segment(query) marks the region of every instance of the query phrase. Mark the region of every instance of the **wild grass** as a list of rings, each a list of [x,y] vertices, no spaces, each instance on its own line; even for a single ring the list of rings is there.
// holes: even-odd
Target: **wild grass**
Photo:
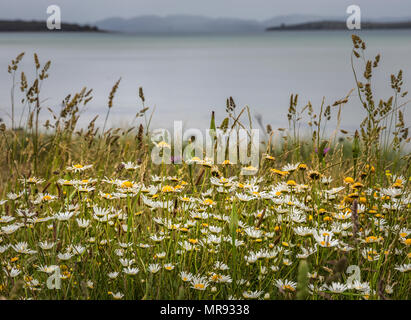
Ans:
[[[404,117],[407,93],[403,91],[402,70],[391,76],[392,97],[376,102],[372,90],[372,76],[381,58],[367,59],[365,42],[353,35],[352,65],[356,88],[334,104],[326,105],[324,101],[317,111],[310,103],[300,108],[297,95],[291,95],[288,113],[289,129],[265,127],[259,171],[253,176],[240,175],[243,168],[240,164],[213,164],[207,159],[196,159],[181,164],[155,165],[151,160],[150,122],[153,111],[146,105],[143,89],[139,89],[140,109],[135,116],[141,123],[135,128],[106,128],[107,120],[115,108],[115,96],[120,80],[112,87],[103,128],[96,127],[96,116],[85,129],[77,129],[79,116],[92,98],[92,90],[85,88],[62,99],[61,110],[49,109],[50,119],[41,124],[39,112],[45,112],[40,92],[51,65],[50,61],[42,65],[35,54],[35,78],[30,80],[18,67],[25,53],[18,55],[8,67],[12,79],[10,125],[0,124],[0,296],[7,299],[295,299],[410,299],[410,205],[410,162],[408,129]],[[213,113],[210,128],[225,130],[252,129],[253,123],[248,106],[239,110],[232,97],[227,100],[226,116],[218,126]],[[349,99],[359,99],[359,108],[366,109],[366,117],[356,132],[346,132],[340,128],[342,109]],[[60,269],[61,289],[49,289],[47,282],[56,272]],[[337,126],[330,135],[326,135],[327,124],[336,113]],[[310,135],[301,135],[301,123],[308,123]],[[16,114],[16,95],[20,97],[21,115]],[[349,280],[352,270],[359,273],[356,282]],[[256,123],[262,128],[261,118]]]

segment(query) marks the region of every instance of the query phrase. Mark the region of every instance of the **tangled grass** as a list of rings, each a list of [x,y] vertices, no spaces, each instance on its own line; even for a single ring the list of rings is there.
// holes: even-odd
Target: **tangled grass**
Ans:
[[[351,94],[329,106],[322,105],[317,115],[310,103],[299,111],[297,96],[291,96],[288,117],[290,130],[280,131],[267,127],[259,169],[254,176],[241,175],[247,168],[228,162],[216,166],[210,159],[192,158],[184,163],[156,166],[149,160],[153,144],[149,138],[150,121],[143,91],[139,91],[142,108],[136,116],[142,120],[138,128],[122,129],[105,128],[120,79],[114,86],[109,96],[108,110],[103,130],[95,127],[96,117],[85,130],[76,128],[79,115],[92,97],[92,91],[86,89],[63,100],[59,115],[50,109],[51,119],[40,125],[39,116],[42,105],[40,97],[41,84],[47,77],[50,61],[42,67],[35,55],[36,77],[30,86],[24,72],[20,73],[23,112],[18,122],[15,115],[14,90],[21,54],[10,64],[9,71],[13,78],[11,129],[1,123],[0,220],[0,296],[7,299],[316,299],[410,299],[411,244],[410,231],[410,154],[403,149],[409,141],[403,110],[407,103],[400,101],[407,95],[402,90],[402,71],[390,79],[395,94],[386,101],[375,102],[371,88],[372,73],[381,57],[366,61],[364,41],[353,35],[352,62],[358,96],[367,114],[358,131],[351,133],[337,128],[330,137],[325,137],[324,128],[334,109],[339,123],[341,109]],[[247,127],[240,121],[249,108],[243,108],[237,115],[235,101],[231,97],[227,102],[227,116],[218,127],[222,130],[236,130]],[[298,127],[307,112],[311,137],[300,137]],[[356,70],[356,61],[366,63],[361,79]],[[52,289],[47,284],[52,279],[55,286],[61,280],[61,289]],[[281,141],[273,142],[274,131],[283,134]],[[27,117],[26,126],[16,125]],[[337,132],[344,135],[344,142],[337,138]],[[216,128],[214,115],[210,127]],[[173,148],[164,142],[162,148]]]

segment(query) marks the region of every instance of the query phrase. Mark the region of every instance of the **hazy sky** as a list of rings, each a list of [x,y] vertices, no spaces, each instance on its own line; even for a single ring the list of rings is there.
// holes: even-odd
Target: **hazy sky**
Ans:
[[[0,0],[0,19],[45,19],[47,5],[56,4],[61,7],[63,22],[92,22],[104,18],[116,16],[128,18],[141,15],[152,14],[162,15],[173,14],[194,14],[215,17],[235,17],[261,20],[279,15],[298,14],[311,14],[329,16],[344,16],[347,7],[352,4],[356,4],[360,6],[363,16],[368,18],[389,17],[398,17],[411,16],[411,1],[407,0]]]

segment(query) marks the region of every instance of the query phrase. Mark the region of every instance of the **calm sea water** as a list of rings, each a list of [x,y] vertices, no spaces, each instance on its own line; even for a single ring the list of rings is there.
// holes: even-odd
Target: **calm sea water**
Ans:
[[[345,96],[355,85],[350,63],[351,41],[350,32],[334,31],[329,32],[292,32],[245,35],[213,35],[143,36],[116,34],[88,34],[50,33],[45,34],[13,33],[0,33],[0,117],[7,121],[10,113],[10,98],[11,78],[7,71],[7,65],[21,51],[27,52],[21,67],[29,76],[33,74],[33,52],[38,53],[41,61],[52,60],[50,76],[44,83],[41,96],[45,106],[58,110],[60,101],[69,93],[77,92],[84,86],[94,89],[94,98],[81,118],[80,124],[84,127],[96,114],[100,115],[99,124],[103,124],[110,89],[118,78],[122,78],[108,124],[115,126],[136,124],[132,119],[141,106],[138,96],[138,87],[143,86],[147,105],[156,108],[153,118],[153,126],[171,128],[174,120],[182,120],[185,127],[208,127],[211,110],[215,111],[220,122],[223,118],[226,98],[232,95],[239,108],[248,104],[254,116],[262,115],[264,124],[271,124],[274,128],[287,126],[287,111],[290,93],[298,93],[301,107],[309,101],[318,109],[324,96],[328,104]],[[411,31],[367,31],[360,34],[368,45],[368,53],[371,58],[380,52],[382,56],[380,67],[375,74],[376,98],[388,98],[392,93],[389,83],[391,74],[403,68],[405,86],[411,87]],[[351,130],[358,126],[363,112],[357,96],[353,95],[348,105],[344,106],[342,128]],[[42,117],[47,119],[49,111],[43,110]],[[406,120],[409,124],[411,113],[407,112]]]

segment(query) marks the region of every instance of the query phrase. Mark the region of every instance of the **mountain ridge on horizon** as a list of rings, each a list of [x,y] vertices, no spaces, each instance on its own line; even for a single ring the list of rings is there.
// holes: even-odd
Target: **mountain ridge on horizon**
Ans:
[[[298,14],[277,16],[269,19],[261,20],[246,19],[238,18],[210,17],[199,15],[193,15],[177,14],[162,16],[151,14],[153,15],[144,15],[132,18],[112,17],[101,20],[94,23],[81,24],[63,22],[64,31],[97,32],[110,32],[145,34],[230,34],[261,33],[266,31],[289,30],[331,30],[344,29],[346,17],[328,16]],[[364,29],[399,29],[403,28],[410,29],[411,23],[411,17],[386,17],[380,18],[361,19]],[[33,32],[42,31],[47,31],[45,21],[27,20],[0,20],[0,31],[29,31]]]
[[[275,16],[269,19],[261,20],[225,17],[210,17],[198,15],[175,14],[162,16],[161,15],[143,15],[130,18],[112,17],[100,20],[93,23],[100,29],[110,31],[129,33],[185,33],[232,32],[236,33],[247,32],[263,32],[268,28],[277,27],[284,25],[293,25],[310,22],[317,22],[325,20],[345,21],[346,17],[342,16],[327,17],[319,15],[296,14]],[[386,23],[405,21],[411,21],[411,17],[383,17],[381,18],[363,18],[362,21],[373,22],[379,21]]]

